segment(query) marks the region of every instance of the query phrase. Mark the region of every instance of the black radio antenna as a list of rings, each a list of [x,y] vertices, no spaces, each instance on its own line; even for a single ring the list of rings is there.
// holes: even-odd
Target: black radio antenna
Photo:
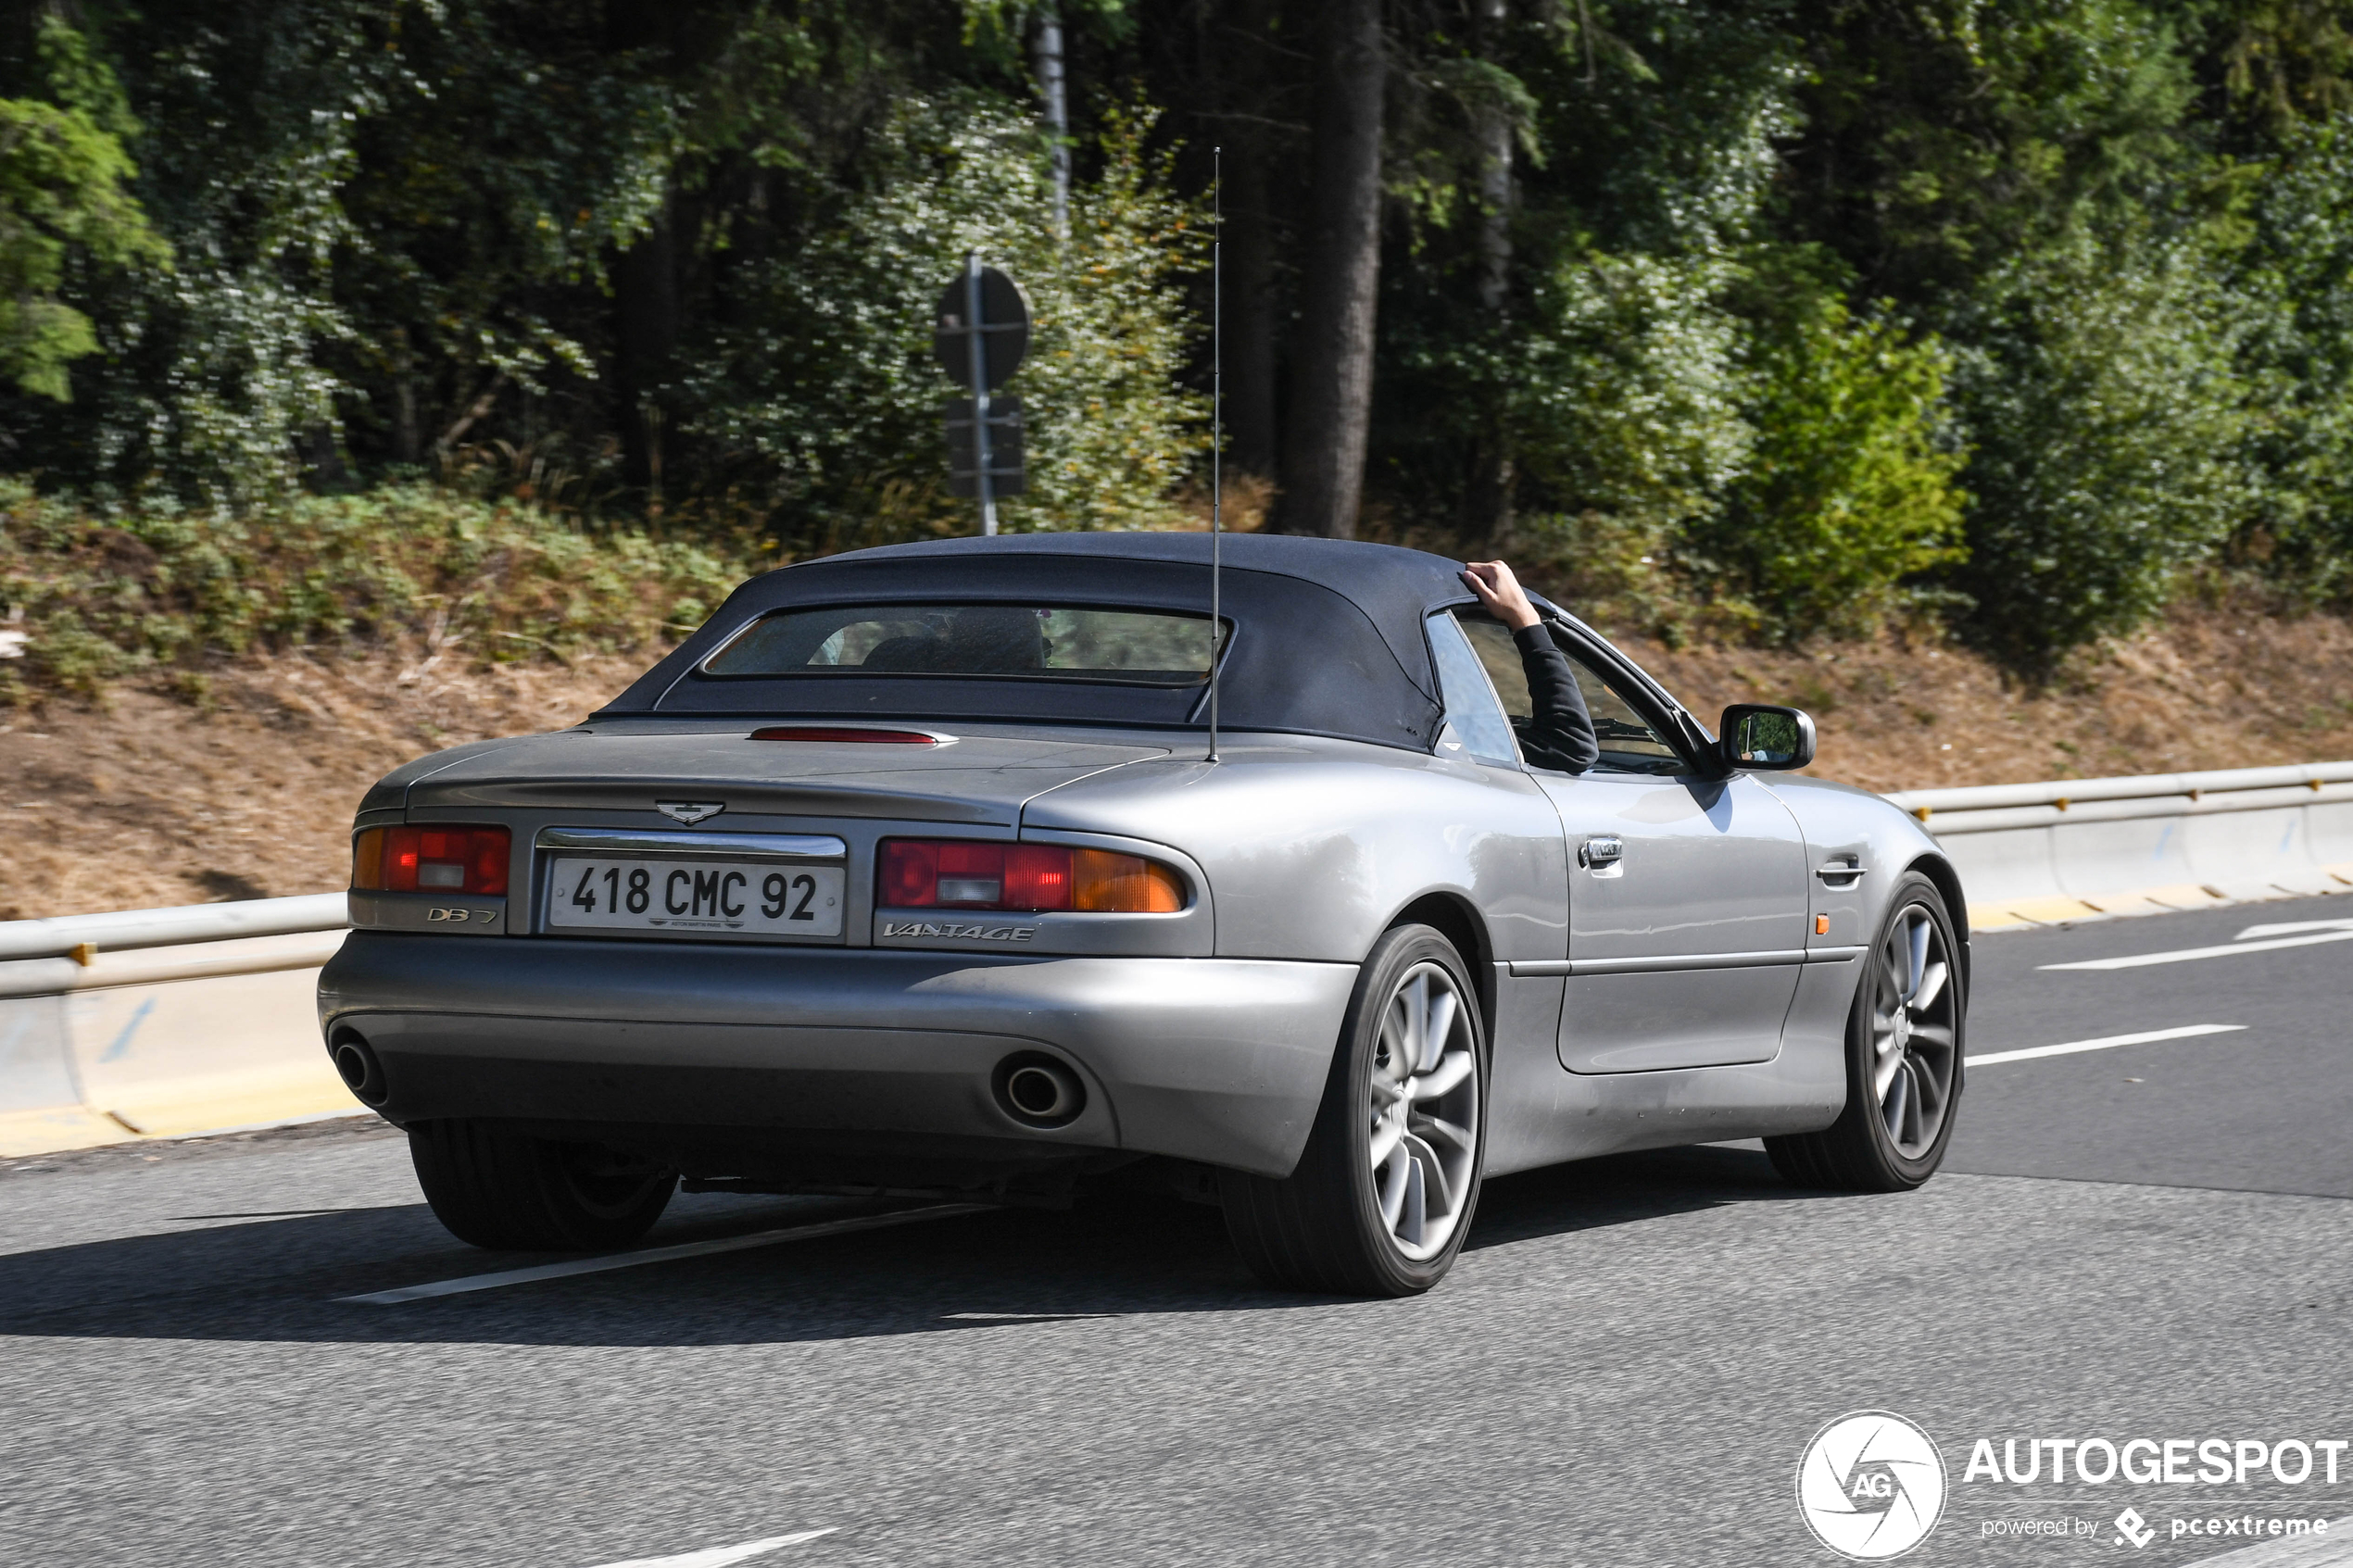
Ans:
[[[1220,661],[1222,547],[1222,146],[1214,148],[1213,197],[1213,388],[1212,611],[1209,684],[1209,741],[1205,761],[1218,762],[1218,669]]]

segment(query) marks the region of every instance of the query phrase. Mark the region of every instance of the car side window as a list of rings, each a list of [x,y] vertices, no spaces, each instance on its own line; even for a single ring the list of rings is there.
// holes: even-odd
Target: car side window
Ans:
[[[1505,766],[1518,766],[1518,753],[1511,724],[1478,655],[1454,616],[1443,612],[1428,617],[1428,639],[1438,672],[1447,722],[1458,740],[1476,759]]]
[[[1564,649],[1588,708],[1600,750],[1598,768],[1618,771],[1670,775],[1683,771],[1685,764],[1679,751],[1661,731],[1645,720],[1619,689],[1572,649]]]
[[[1533,715],[1533,702],[1520,654],[1509,630],[1478,610],[1455,611],[1455,619],[1473,647],[1506,714],[1514,721],[1526,721]]]
[[[1684,766],[1679,752],[1660,731],[1644,720],[1615,686],[1573,649],[1564,648],[1592,719],[1601,753],[1597,766],[1610,771],[1667,774],[1680,772]],[[1522,721],[1531,717],[1533,705],[1522,660],[1511,633],[1500,623],[1480,616],[1466,614],[1459,621],[1509,716]]]

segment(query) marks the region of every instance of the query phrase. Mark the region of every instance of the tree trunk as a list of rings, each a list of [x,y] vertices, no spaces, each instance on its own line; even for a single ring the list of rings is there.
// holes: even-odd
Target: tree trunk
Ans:
[[[1063,35],[1057,9],[1051,3],[1039,10],[1034,50],[1034,68],[1041,96],[1046,126],[1051,144],[1052,209],[1054,229],[1058,240],[1068,239],[1068,208],[1071,177],[1071,155],[1065,88],[1065,67]]]
[[[1233,468],[1264,479],[1273,479],[1277,463],[1277,334],[1279,327],[1275,274],[1275,250],[1265,167],[1267,136],[1256,128],[1236,137],[1227,157],[1232,175],[1227,215],[1227,311],[1225,334],[1227,393],[1227,412]]]
[[[1380,0],[1327,0],[1315,49],[1313,171],[1289,421],[1284,443],[1284,489],[1279,516],[1287,531],[1353,537],[1361,499],[1372,388],[1379,257],[1385,53]]]
[[[1277,339],[1281,325],[1277,296],[1277,260],[1279,249],[1269,194],[1277,138],[1270,123],[1276,109],[1269,60],[1275,21],[1268,0],[1221,0],[1195,13],[1202,76],[1213,84],[1198,134],[1204,144],[1221,148],[1225,186],[1219,233],[1224,256],[1224,317],[1222,325],[1227,468],[1270,483],[1277,475]]]
[[[662,464],[661,443],[664,419],[653,391],[665,377],[679,338],[679,315],[676,255],[670,202],[666,198],[650,230],[617,257],[612,271],[616,337],[616,390],[623,439],[624,484],[649,492],[658,490]]]
[[[612,271],[616,411],[622,435],[624,484],[651,493],[658,492],[662,464],[663,412],[654,399],[654,389],[667,377],[679,337],[681,315],[673,197],[667,191],[650,229],[615,257]],[[660,69],[675,69],[681,65],[681,46],[698,18],[696,6],[662,0],[605,0],[603,39],[608,51],[647,51],[660,62]]]
[[[1476,110],[1474,128],[1479,157],[1478,299],[1487,316],[1486,330],[1500,336],[1507,329],[1512,240],[1514,131],[1508,112],[1500,103],[1488,103]],[[1512,533],[1514,467],[1504,407],[1510,389],[1498,386],[1487,389],[1479,435],[1472,455],[1474,466],[1466,499],[1466,534],[1484,540],[1498,556],[1508,549]],[[1474,39],[1481,57],[1494,63],[1501,45],[1501,31],[1507,19],[1507,0],[1474,0]]]

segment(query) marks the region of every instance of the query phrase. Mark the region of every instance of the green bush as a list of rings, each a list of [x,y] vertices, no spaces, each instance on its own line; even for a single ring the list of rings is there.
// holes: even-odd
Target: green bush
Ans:
[[[1955,581],[1976,603],[1964,626],[1974,639],[2028,675],[2047,676],[2070,648],[2137,627],[2165,603],[2183,569],[2209,557],[2251,497],[2240,453],[2247,430],[2247,391],[2233,362],[2246,319],[2218,283],[2210,254],[2194,242],[2100,244],[2085,239],[2013,265],[1967,314],[1969,349],[1956,356],[1955,399],[1974,449],[1961,480],[1973,497],[1968,526],[1969,558]]]
[[[1690,569],[1704,580],[1718,606],[1766,639],[1792,644],[1818,633],[1861,635],[1928,594],[1922,575],[1959,560],[1964,495],[1955,482],[1966,457],[1956,448],[1944,399],[1950,356],[1938,340],[1910,341],[1900,324],[1882,316],[1855,320],[1837,294],[1801,288],[1766,315],[1750,338],[1750,421],[1755,432],[1747,464],[1727,489],[1724,505],[1689,529]]]
[[[2328,123],[2296,129],[2252,204],[2251,240],[2243,254],[2234,292],[2253,326],[2246,338],[2241,365],[2254,394],[2248,451],[2258,491],[2236,532],[2235,555],[2306,599],[2341,601],[2353,595],[2353,114],[2342,113]]]
[[[359,496],[299,498],[275,509],[229,520],[182,511],[134,512],[106,520],[37,495],[21,481],[0,481],[0,598],[25,641],[16,692],[58,690],[96,696],[107,683],[136,672],[190,671],[246,653],[307,646],[360,646],[418,640],[483,663],[648,647],[689,632],[743,576],[743,568],[706,547],[625,530],[591,530],[524,505],[473,502],[420,486],[393,487]]]
[[[123,187],[136,175],[121,139],[134,129],[111,72],[90,59],[80,35],[53,16],[41,19],[38,50],[44,85],[63,101],[0,98],[0,375],[32,395],[66,402],[70,396],[67,366],[98,345],[90,318],[58,296],[70,257],[77,253],[105,266],[168,262],[170,252]]]

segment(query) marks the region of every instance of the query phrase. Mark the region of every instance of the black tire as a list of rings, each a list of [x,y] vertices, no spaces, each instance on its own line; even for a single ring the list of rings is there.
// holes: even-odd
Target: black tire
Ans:
[[[1966,981],[1945,902],[1931,881],[1914,872],[1901,879],[1875,940],[1860,960],[1863,972],[1850,1012],[1846,1035],[1847,1101],[1837,1122],[1820,1132],[1765,1138],[1766,1149],[1777,1172],[1793,1185],[1862,1192],[1896,1192],[1917,1188],[1936,1173],[1950,1140],[1963,1090],[1967,1004]],[[1889,957],[1906,945],[1898,935],[1924,919],[1932,933],[1928,950],[1941,953],[1947,973],[1931,1007],[1941,1014],[1932,1023],[1912,1023],[1899,989],[1906,982],[1890,969]],[[1890,1125],[1888,1104],[1878,1092],[1874,1074],[1882,1059],[1880,1045],[1896,1011],[1906,1013],[1906,1033],[1895,1040],[1899,1074],[1908,1073],[1915,1111],[1933,1097],[1936,1119],[1933,1130],[1906,1150]],[[1932,1031],[1949,1031],[1949,1040],[1928,1043]]]
[[[1396,1297],[1426,1292],[1448,1273],[1471,1226],[1483,1173],[1489,1061],[1482,1022],[1468,970],[1451,943],[1433,928],[1409,923],[1383,933],[1365,962],[1339,1039],[1322,1103],[1301,1160],[1290,1177],[1275,1179],[1221,1171],[1219,1193],[1231,1240],[1253,1275],[1276,1287],[1324,1293]],[[1394,1112],[1376,1112],[1377,1079],[1394,1085],[1398,1060],[1385,1040],[1385,1022],[1411,1016],[1413,987],[1420,985],[1425,1023],[1437,1016],[1435,972],[1441,972],[1455,994],[1430,1069],[1408,1068],[1409,1089],[1447,1081],[1456,1052],[1469,1052],[1468,1074],[1422,1098],[1388,1090]],[[1430,1236],[1427,1200],[1433,1192],[1451,1207],[1441,1240]],[[1393,1220],[1383,1211],[1384,1184],[1393,1181],[1402,1211],[1419,1218]],[[1377,1135],[1389,1141],[1392,1162],[1376,1170],[1372,1159]],[[1410,1128],[1416,1104],[1437,1108]],[[1469,1128],[1437,1118],[1443,1112],[1468,1117]],[[1471,1139],[1467,1152],[1447,1134],[1465,1131]],[[1400,1223],[1420,1239],[1401,1240]]]
[[[677,1172],[640,1162],[598,1145],[564,1143],[522,1136],[461,1119],[420,1123],[409,1129],[410,1154],[420,1185],[434,1214],[454,1236],[470,1244],[492,1250],[600,1251],[625,1246],[643,1236],[663,1212],[676,1185]]]

